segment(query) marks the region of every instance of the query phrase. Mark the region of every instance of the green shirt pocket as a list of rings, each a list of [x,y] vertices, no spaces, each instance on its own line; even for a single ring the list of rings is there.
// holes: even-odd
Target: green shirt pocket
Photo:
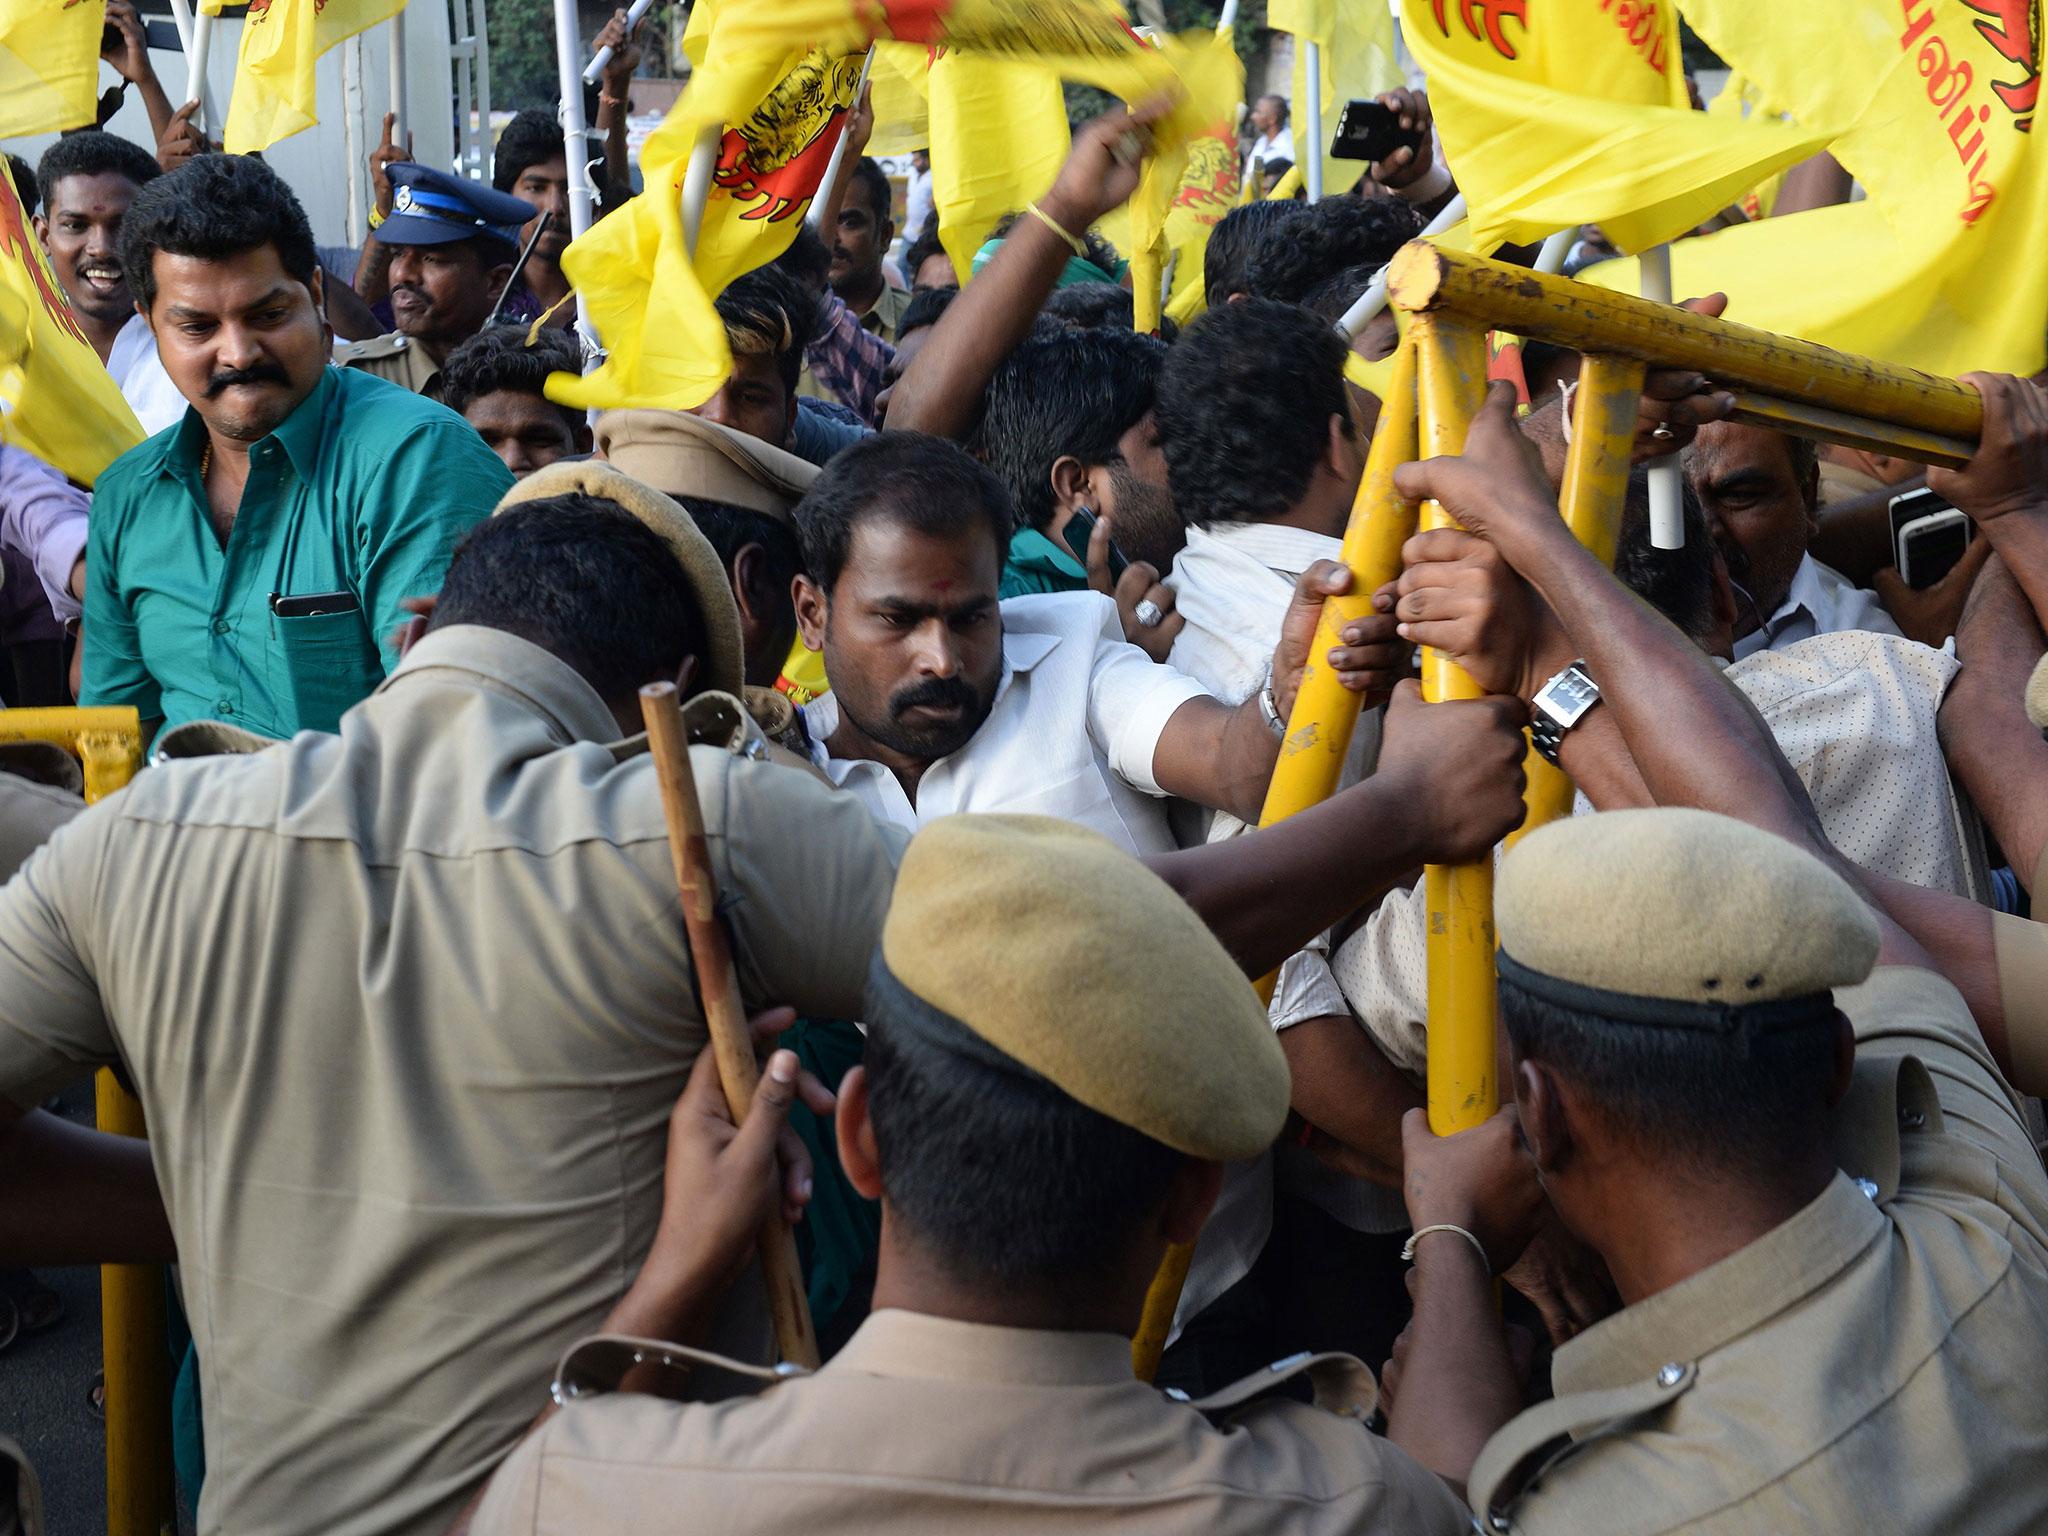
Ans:
[[[335,732],[342,714],[369,694],[383,677],[381,659],[359,608],[346,612],[290,617],[272,615],[285,670],[281,701],[291,708],[293,729]]]

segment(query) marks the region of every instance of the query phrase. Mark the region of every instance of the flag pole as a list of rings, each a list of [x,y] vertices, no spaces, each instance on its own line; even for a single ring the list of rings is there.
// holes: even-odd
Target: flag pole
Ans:
[[[1651,541],[1656,549],[1674,550],[1684,547],[1681,466],[1675,453],[1653,461],[1648,468]],[[1646,299],[1669,305],[1674,299],[1669,244],[1661,244],[1643,253],[1639,261],[1641,294]]]
[[[1305,124],[1309,145],[1307,157],[1303,161],[1301,146],[1296,144],[1297,164],[1303,167],[1307,200],[1312,203],[1322,199],[1324,188],[1323,137],[1321,98],[1321,48],[1319,43],[1297,39],[1297,45],[1306,49],[1304,74],[1308,99],[1304,107]]]
[[[566,157],[569,211],[572,240],[581,239],[592,223],[594,197],[589,176],[589,149],[581,77],[582,47],[575,0],[553,0],[562,125],[568,150]],[[580,290],[576,294],[577,330],[584,343],[587,369],[598,339],[591,333],[587,302]]]
[[[581,74],[585,84],[597,83],[614,52],[612,46],[608,44],[598,50]],[[651,7],[653,0],[634,0],[626,14],[626,30],[629,38],[633,29]]]
[[[201,106],[192,119],[203,135],[218,131],[221,125],[216,122],[208,81],[207,64],[216,17],[203,9],[192,17],[190,46],[187,53],[188,67],[185,96],[186,101],[198,100]]]
[[[407,87],[405,13],[402,8],[390,18],[388,38],[388,67],[391,109],[395,117],[393,143],[404,145],[407,128]]]
[[[715,124],[701,130],[686,168],[681,204],[681,217],[686,255],[694,259],[698,237],[707,203],[723,137],[722,129]]]
[[[1554,233],[1545,239],[1532,269],[1551,276],[1559,274],[1573,244],[1578,238],[1581,226],[1571,226]]]
[[[824,211],[831,201],[844,171],[847,151],[847,125],[843,123],[808,213],[807,220],[815,230],[819,228]],[[855,111],[861,97],[867,90],[874,59],[874,49],[872,44],[866,53],[855,97]]]

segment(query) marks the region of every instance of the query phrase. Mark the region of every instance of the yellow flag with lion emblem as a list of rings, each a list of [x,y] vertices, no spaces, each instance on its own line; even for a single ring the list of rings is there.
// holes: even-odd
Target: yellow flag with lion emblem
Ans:
[[[862,57],[840,49],[736,44],[724,9],[700,0],[684,42],[696,67],[686,90],[642,151],[644,191],[565,250],[562,267],[584,301],[607,356],[589,376],[555,373],[547,386],[552,399],[589,410],[631,407],[689,410],[712,397],[731,374],[731,350],[712,301],[733,279],[772,261],[791,244],[816,193],[858,91]],[[717,133],[719,147],[693,256],[686,247],[680,204],[689,160],[700,135]]]

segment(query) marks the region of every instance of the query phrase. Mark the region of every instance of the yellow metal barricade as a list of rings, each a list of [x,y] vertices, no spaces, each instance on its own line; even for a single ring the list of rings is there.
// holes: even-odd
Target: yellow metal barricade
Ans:
[[[167,1338],[167,1276],[162,1265],[104,1265],[101,1279],[107,1469],[106,1492],[108,1536],[156,1536],[175,1527],[170,1415],[171,1377]],[[58,745],[81,758],[89,804],[124,786],[141,766],[143,743],[138,713],[133,707],[0,710],[0,742],[34,741]],[[141,1104],[111,1070],[101,1070],[96,1081],[96,1118],[101,1131],[141,1138],[146,1134]]]
[[[1695,370],[1736,397],[1735,420],[1932,464],[1960,466],[1973,452],[1982,427],[1981,400],[1964,384],[1416,240],[1399,252],[1389,272],[1391,302],[1412,317],[1346,534],[1343,557],[1355,576],[1349,596],[1327,605],[1269,791],[1261,826],[1303,810],[1334,792],[1359,702],[1334,682],[1323,661],[1341,625],[1366,610],[1372,591],[1398,573],[1400,549],[1417,515],[1392,491],[1392,468],[1411,457],[1458,453],[1485,390],[1486,333],[1497,328],[1584,354],[1559,508],[1581,542],[1611,566],[1617,544],[1644,375],[1652,367]],[[1477,1124],[1494,1112],[1498,1097],[1491,859],[1473,865],[1425,871],[1429,954],[1428,1103],[1431,1127],[1441,1135]],[[1132,1353],[1139,1376],[1150,1380],[1176,1307],[1192,1249],[1176,1245],[1155,1277]],[[1570,778],[1531,751],[1526,821],[1516,836],[1570,811]],[[1424,653],[1423,686],[1429,700],[1476,697],[1473,680],[1444,658]],[[1422,510],[1422,527],[1445,526],[1450,521],[1433,505]]]

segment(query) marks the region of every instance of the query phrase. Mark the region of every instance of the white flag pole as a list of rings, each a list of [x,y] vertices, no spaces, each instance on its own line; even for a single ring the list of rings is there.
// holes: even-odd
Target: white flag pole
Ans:
[[[207,65],[216,17],[202,9],[192,18],[185,101],[199,101],[201,105],[193,120],[204,135],[219,131],[222,123],[216,119],[225,115],[215,113],[208,82]]]
[[[818,229],[825,209],[830,202],[845,169],[848,146],[844,123],[812,202],[807,218],[813,229]],[[855,97],[856,105],[868,86],[874,58],[874,50],[872,45],[866,54]]]
[[[1682,469],[1675,453],[1653,461],[1648,468],[1651,538],[1654,548],[1672,550],[1684,547]],[[1667,305],[1674,301],[1669,245],[1658,245],[1640,256],[1641,292],[1644,298]]]
[[[391,110],[395,116],[393,143],[405,145],[408,125],[405,13],[401,8],[390,18],[388,36],[388,66]]]
[[[1306,49],[1304,77],[1308,99],[1302,109],[1308,142],[1307,157],[1302,161],[1302,144],[1296,143],[1297,162],[1303,165],[1307,200],[1312,203],[1322,199],[1324,176],[1322,108],[1321,103],[1321,51],[1319,43],[1297,39],[1297,46]]]
[[[592,223],[595,199],[589,178],[588,136],[583,103],[582,52],[576,0],[553,0],[557,47],[561,121],[567,147],[566,162],[569,209],[572,239],[581,239]],[[585,372],[595,359],[598,339],[591,333],[587,304],[580,290],[576,294],[577,330],[585,345]]]
[[[614,52],[613,48],[608,44],[598,50],[581,75],[585,83],[597,83]],[[653,0],[633,0],[626,17],[626,29],[628,36],[651,7]]]

